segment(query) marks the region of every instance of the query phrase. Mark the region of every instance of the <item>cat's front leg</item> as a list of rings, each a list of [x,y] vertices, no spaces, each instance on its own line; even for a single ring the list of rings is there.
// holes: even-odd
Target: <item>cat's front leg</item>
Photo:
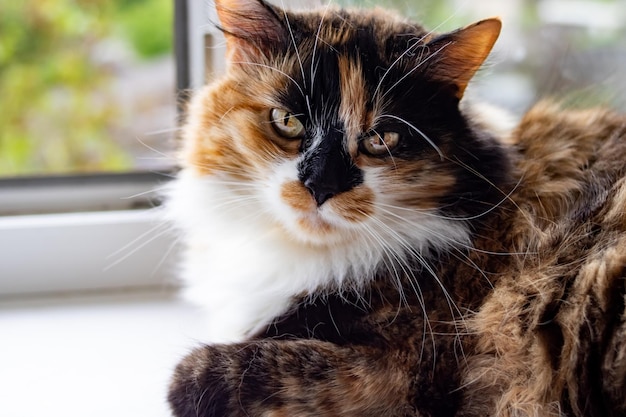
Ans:
[[[408,376],[401,369],[402,358],[391,353],[360,346],[340,346],[316,340],[273,340],[263,339],[240,344],[204,346],[196,349],[178,365],[170,388],[169,401],[176,417],[224,417],[341,416],[404,416],[413,414],[412,408],[408,403],[410,384]]]

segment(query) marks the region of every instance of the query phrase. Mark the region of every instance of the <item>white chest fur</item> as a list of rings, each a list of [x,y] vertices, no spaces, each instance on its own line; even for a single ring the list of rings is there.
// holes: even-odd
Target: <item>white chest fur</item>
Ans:
[[[271,320],[287,310],[295,296],[329,285],[331,280],[340,281],[349,275],[360,274],[373,270],[381,255],[369,254],[365,260],[358,246],[326,248],[313,247],[295,242],[259,207],[260,202],[248,196],[241,198],[231,195],[220,182],[210,178],[201,179],[183,172],[170,188],[166,214],[180,230],[186,247],[181,272],[186,289],[186,297],[205,309],[207,314],[207,342],[232,342],[240,340],[269,324]]]
[[[230,181],[210,177],[200,178],[184,170],[170,188],[165,212],[181,232],[185,250],[181,273],[185,284],[187,297],[203,308],[207,315],[207,342],[216,343],[241,341],[254,332],[261,330],[289,308],[295,297],[315,292],[322,288],[344,288],[348,285],[358,286],[366,283],[381,265],[402,264],[408,255],[421,257],[430,247],[448,246],[453,242],[467,242],[467,230],[463,223],[417,213],[401,213],[410,220],[397,231],[385,226],[375,231],[376,224],[384,224],[384,218],[364,227],[370,227],[369,233],[349,232],[349,238],[327,246],[307,244],[296,240],[277,222],[274,213],[270,212],[271,203],[266,200],[267,192],[251,192],[249,184],[238,188]],[[391,268],[398,272],[403,270],[401,266]]]

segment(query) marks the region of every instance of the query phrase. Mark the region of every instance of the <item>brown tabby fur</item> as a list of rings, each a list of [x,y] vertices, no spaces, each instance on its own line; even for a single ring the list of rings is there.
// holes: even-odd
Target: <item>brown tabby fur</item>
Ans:
[[[626,117],[603,109],[566,110],[545,101],[530,109],[510,136],[498,139],[512,163],[510,184],[501,190],[507,197],[486,215],[473,234],[472,249],[442,254],[433,261],[437,279],[425,275],[417,291],[410,276],[403,276],[400,285],[383,274],[358,293],[329,294],[295,303],[296,309],[250,340],[236,344],[199,346],[175,370],[169,398],[175,416],[244,416],[248,417],[327,416],[626,416]],[[248,135],[264,135],[265,125],[244,122],[274,103],[260,103],[280,81],[274,74],[247,69],[263,80],[250,86],[235,77],[209,88],[190,110],[197,113],[188,124],[184,159],[204,176],[217,164],[230,166],[234,172],[249,159],[240,160],[248,144],[219,144],[232,138],[227,129],[249,130]],[[257,142],[266,158],[256,158],[259,164],[271,163],[272,156],[298,152],[289,143]],[[350,102],[359,103],[360,81],[347,76],[342,82]],[[301,186],[293,183],[282,190],[295,205],[307,203]],[[368,191],[356,188],[346,207],[362,204],[368,210]],[[367,124],[368,115],[346,106],[339,110]],[[424,190],[424,198],[438,193],[443,180]],[[238,113],[239,126],[231,127],[223,119]],[[210,135],[218,139],[212,143],[201,139]],[[242,97],[254,96],[244,103]]]

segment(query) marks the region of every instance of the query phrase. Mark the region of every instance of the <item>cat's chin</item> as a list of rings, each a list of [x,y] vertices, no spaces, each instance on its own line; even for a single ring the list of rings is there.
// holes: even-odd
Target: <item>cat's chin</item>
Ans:
[[[304,244],[316,246],[335,246],[347,243],[354,239],[355,232],[360,228],[370,215],[373,193],[368,187],[360,186],[332,197],[319,207],[311,194],[299,180],[287,180],[280,186],[277,198],[273,198],[274,206],[278,214],[277,218],[294,240]]]
[[[325,219],[318,213],[299,214],[289,225],[282,224],[290,238],[301,244],[320,248],[340,245],[348,242],[350,234],[350,231],[333,224]]]

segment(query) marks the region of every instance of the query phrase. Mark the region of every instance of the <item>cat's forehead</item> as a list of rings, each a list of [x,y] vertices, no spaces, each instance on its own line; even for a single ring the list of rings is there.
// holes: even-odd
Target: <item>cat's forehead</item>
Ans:
[[[316,12],[298,15],[286,14],[285,18],[293,28],[296,33],[296,42],[302,47],[309,47],[312,42],[315,46],[315,50],[310,50],[311,53],[327,48],[337,53],[350,54],[364,54],[374,51],[382,58],[391,58],[395,54],[404,52],[409,44],[424,43],[432,35],[421,26],[405,20],[394,14],[381,9],[363,10],[323,9]]]
[[[289,74],[287,88],[279,93],[281,102],[292,111],[309,115],[312,121],[323,124],[322,128],[338,128],[357,135],[373,127],[382,107],[392,102],[399,89],[392,88],[407,72],[405,65],[415,66],[414,56],[418,47],[426,42],[429,35],[422,27],[405,21],[382,11],[351,11],[337,10],[297,15],[285,15],[293,32],[293,41],[287,45],[289,59],[280,58],[281,71]]]

